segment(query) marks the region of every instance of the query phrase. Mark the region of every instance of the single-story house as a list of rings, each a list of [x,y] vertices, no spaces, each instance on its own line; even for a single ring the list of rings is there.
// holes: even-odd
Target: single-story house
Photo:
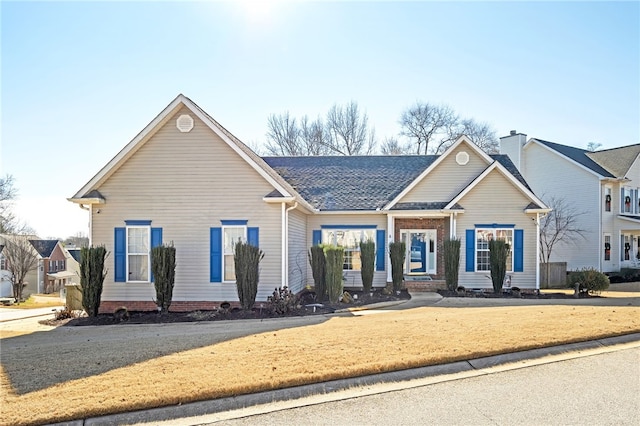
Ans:
[[[186,96],[178,96],[69,200],[89,209],[91,245],[105,245],[110,253],[109,266],[103,289],[101,311],[108,312],[124,304],[131,310],[155,309],[155,294],[150,271],[150,247],[172,241],[177,251],[176,281],[172,310],[213,309],[222,301],[237,301],[233,256],[234,241],[247,240],[263,249],[257,301],[265,301],[276,287],[287,286],[295,293],[314,283],[307,258],[308,248],[319,242],[345,246],[345,287],[361,287],[358,241],[372,238],[377,246],[374,287],[382,287],[392,280],[388,244],[401,239],[407,243],[406,277],[415,280],[438,280],[444,278],[443,242],[451,237],[462,240],[459,284],[466,287],[490,289],[488,240],[502,237],[511,245],[508,268],[511,285],[526,289],[539,288],[538,245],[538,219],[550,210],[534,193],[506,155],[488,155],[463,136],[440,156],[383,156],[259,157]]]

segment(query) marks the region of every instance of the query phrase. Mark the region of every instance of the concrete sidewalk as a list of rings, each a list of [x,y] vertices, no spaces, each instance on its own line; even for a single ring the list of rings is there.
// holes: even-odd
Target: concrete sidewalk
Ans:
[[[23,309],[16,309],[4,308],[0,307],[0,323],[4,322],[20,320],[30,318],[49,316],[50,315],[52,319],[56,310],[60,310],[64,308],[63,303],[59,306],[51,306],[43,308]]]

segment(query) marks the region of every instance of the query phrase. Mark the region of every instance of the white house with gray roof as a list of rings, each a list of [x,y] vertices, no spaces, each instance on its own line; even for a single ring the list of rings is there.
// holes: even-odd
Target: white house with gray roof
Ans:
[[[552,250],[551,262],[567,262],[568,269],[575,270],[587,267],[592,267],[604,272],[614,272],[626,267],[638,267],[640,263],[640,144],[626,146],[593,152],[536,138],[527,139],[526,135],[513,131],[510,135],[500,139],[500,152],[509,156],[536,194],[549,203],[552,198],[560,199],[576,213],[576,227],[584,230],[584,237],[578,237],[568,243],[560,243]]]
[[[345,247],[344,275],[347,287],[361,287],[359,241],[369,239],[376,241],[375,287],[382,287],[392,280],[387,244],[401,239],[407,243],[406,277],[416,281],[444,278],[443,243],[448,238],[462,239],[459,285],[474,288],[493,288],[489,277],[488,240],[495,238],[505,239],[512,249],[507,264],[512,286],[535,290],[539,285],[537,220],[550,209],[537,197],[507,155],[488,155],[463,136],[440,156],[259,157],[186,96],[179,95],[146,127],[69,200],[89,209],[91,243],[106,245],[112,262],[104,283],[101,310],[107,312],[125,304],[131,310],[154,309],[154,289],[150,272],[150,247],[172,241],[177,251],[176,282],[171,310],[213,309],[222,301],[237,302],[232,244],[239,240],[247,240],[263,249],[257,301],[264,301],[276,287],[286,286],[298,293],[313,282],[306,252],[316,243],[336,244]]]

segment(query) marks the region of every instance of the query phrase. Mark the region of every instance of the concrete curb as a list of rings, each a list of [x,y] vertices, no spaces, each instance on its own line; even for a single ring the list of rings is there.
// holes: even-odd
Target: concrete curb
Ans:
[[[345,379],[238,396],[138,411],[110,415],[56,424],[69,426],[130,424],[143,423],[155,423],[190,417],[209,415],[282,401],[288,401],[316,395],[328,394],[353,388],[393,382],[398,382],[487,369],[500,365],[516,363],[526,360],[539,360],[550,355],[563,355],[578,357],[580,352],[589,349],[595,349],[630,343],[640,342],[640,332],[626,335],[584,342],[554,346],[451,363]],[[555,362],[558,360],[552,359],[548,362]],[[442,380],[451,380],[451,377]]]

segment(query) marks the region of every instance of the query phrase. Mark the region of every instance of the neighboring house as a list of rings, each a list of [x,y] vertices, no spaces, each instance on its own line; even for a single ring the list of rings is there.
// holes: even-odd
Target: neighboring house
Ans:
[[[67,283],[68,284],[80,284],[80,272],[81,250],[79,247],[71,246],[65,246],[66,253],[67,269],[72,275]]]
[[[71,256],[59,240],[30,240],[30,242],[38,253],[38,276],[37,280],[38,284],[37,291],[41,293],[49,294],[59,292],[66,284],[79,280],[73,278],[77,277],[76,271],[68,269],[68,260]]]
[[[13,287],[11,281],[11,274],[6,254],[7,248],[5,242],[8,240],[23,239],[28,240],[32,238],[37,238],[34,236],[22,235],[2,234],[0,237],[0,244],[3,248],[0,252],[0,297],[13,297]],[[27,273],[24,279],[27,285],[23,290],[23,298],[27,298],[31,294],[38,292],[38,270],[35,268]],[[38,256],[38,255],[34,248],[33,253],[34,258]]]
[[[640,144],[592,152],[586,150],[532,138],[527,141],[526,135],[512,131],[510,135],[500,139],[501,153],[508,155],[535,192],[547,202],[552,198],[561,199],[577,213],[576,227],[585,230],[584,237],[567,244],[558,244],[553,248],[551,260],[567,262],[567,268],[571,270],[592,267],[604,272],[618,271],[625,267],[638,267],[640,255]]]
[[[443,241],[455,237],[462,240],[459,285],[475,288],[490,288],[488,239],[503,238],[510,242],[509,275],[513,286],[533,290],[539,287],[537,219],[550,210],[531,190],[506,155],[488,155],[463,136],[441,156],[276,157],[261,158],[185,96],[180,95],[69,200],[90,209],[90,243],[105,246],[110,253],[110,263],[104,283],[101,310],[107,312],[124,305],[133,310],[154,309],[155,293],[150,272],[150,248],[160,244],[173,242],[177,252],[176,280],[172,310],[213,309],[220,301],[236,301],[233,244],[243,239],[259,246],[266,253],[260,265],[260,279],[257,300],[264,302],[276,287],[287,286],[296,293],[314,283],[306,255],[313,243],[331,243],[345,247],[344,273],[347,287],[361,287],[359,241],[371,238],[377,245],[374,287],[382,287],[392,280],[387,244],[401,240],[407,242],[406,276],[416,280],[444,279]]]

